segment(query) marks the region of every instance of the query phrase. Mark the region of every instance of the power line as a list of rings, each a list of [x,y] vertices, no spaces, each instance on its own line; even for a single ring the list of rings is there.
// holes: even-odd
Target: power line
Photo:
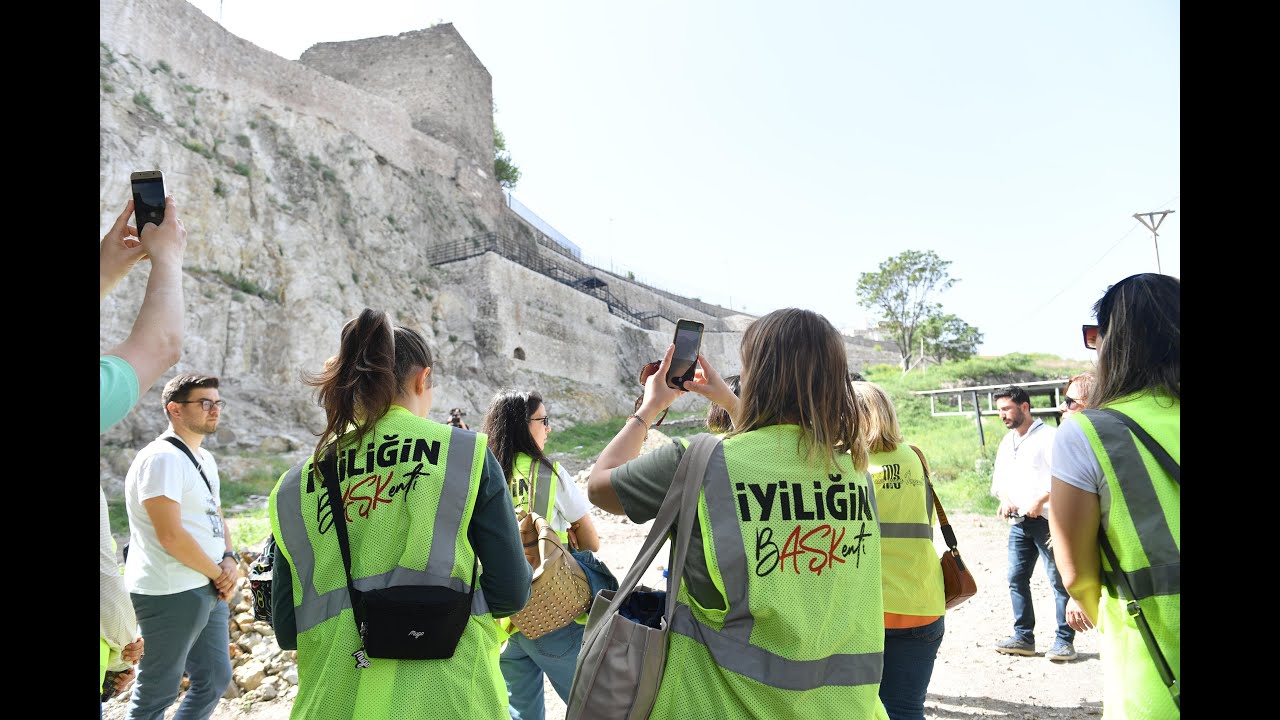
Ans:
[[[1055,300],[1072,287],[1093,269],[1099,265],[1104,258],[1140,227],[1146,227],[1140,222],[1136,222],[1133,226],[1091,264],[1053,295],[1021,319],[1019,323],[1023,323],[1035,316],[1051,304]],[[1166,206],[1179,198],[1180,194],[1175,195],[1159,205]]]

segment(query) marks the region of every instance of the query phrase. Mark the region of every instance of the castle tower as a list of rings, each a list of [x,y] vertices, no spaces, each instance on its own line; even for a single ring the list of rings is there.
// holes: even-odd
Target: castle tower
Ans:
[[[451,23],[443,23],[429,28],[390,36],[316,44],[302,54],[298,62],[343,82],[386,98],[405,108],[411,117],[414,128],[456,148],[480,167],[492,168],[494,153],[492,77]]]

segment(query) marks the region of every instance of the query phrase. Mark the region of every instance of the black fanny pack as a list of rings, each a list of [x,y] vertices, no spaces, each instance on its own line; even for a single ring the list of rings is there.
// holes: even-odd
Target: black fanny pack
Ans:
[[[360,596],[357,601],[363,605],[363,645],[368,657],[392,659],[447,659],[452,657],[471,617],[472,595],[437,586],[394,586],[365,592],[356,591]]]
[[[466,593],[439,586],[405,585],[362,591],[356,589],[351,573],[351,556],[344,509],[341,505],[334,455],[331,450],[319,464],[331,508],[347,579],[348,590],[362,646],[354,654],[357,668],[370,667],[369,658],[408,660],[447,659],[452,657],[469,621],[478,565],[478,557],[474,559],[470,590]]]

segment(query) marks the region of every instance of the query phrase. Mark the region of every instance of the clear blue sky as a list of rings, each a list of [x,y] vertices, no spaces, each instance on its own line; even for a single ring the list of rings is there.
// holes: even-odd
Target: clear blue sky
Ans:
[[[1089,360],[1078,330],[1109,283],[1158,268],[1152,235],[1132,214],[1175,209],[1160,228],[1159,261],[1164,273],[1180,277],[1180,3],[1163,1],[1042,3],[1009,0],[966,2],[681,2],[619,3],[592,1],[200,0],[194,4],[232,33],[290,60],[315,43],[392,35],[451,21],[493,77],[497,123],[523,176],[513,194],[582,249],[587,260],[677,292],[757,314],[788,305],[811,308],[845,329],[866,326],[871,317],[855,303],[857,277],[904,250],[934,250],[960,282],[934,299],[986,335],[981,353],[1042,352]]]

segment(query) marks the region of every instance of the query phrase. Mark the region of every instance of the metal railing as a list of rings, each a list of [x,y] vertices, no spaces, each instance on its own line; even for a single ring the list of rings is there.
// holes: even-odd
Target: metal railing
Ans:
[[[610,313],[620,316],[645,329],[658,330],[661,326],[657,318],[663,318],[673,323],[677,318],[671,318],[657,310],[638,310],[630,306],[610,290],[607,280],[603,279],[589,266],[575,262],[567,257],[562,260],[550,257],[538,251],[538,244],[521,243],[492,231],[460,240],[438,244],[427,248],[427,263],[437,266],[472,258],[491,252],[605,302]]]

